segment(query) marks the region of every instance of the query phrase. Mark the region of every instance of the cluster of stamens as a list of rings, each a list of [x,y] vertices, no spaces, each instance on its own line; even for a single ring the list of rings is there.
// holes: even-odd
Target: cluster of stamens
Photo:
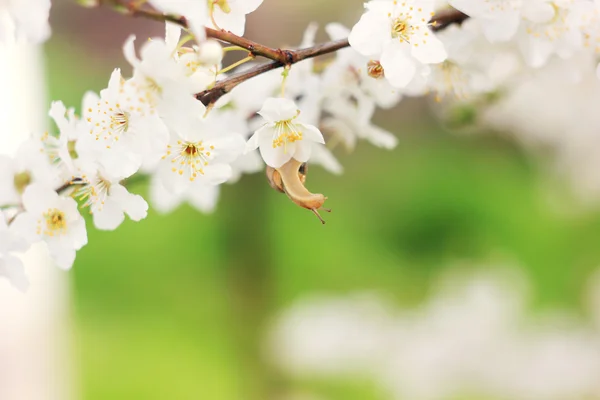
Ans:
[[[299,128],[298,125],[293,123],[291,119],[290,120],[280,121],[276,122],[275,127],[275,132],[272,143],[273,148],[284,146],[284,151],[287,151],[287,144],[302,140],[303,137],[302,132]]]
[[[112,143],[119,141],[120,136],[128,132],[130,128],[131,112],[141,112],[141,108],[132,106],[127,110],[118,103],[112,105],[106,101],[98,101],[96,112],[91,108],[87,109],[90,115],[86,120],[93,126],[89,133],[96,136],[96,140],[104,139],[107,143],[106,147],[111,148]]]
[[[216,148],[212,145],[207,148],[202,141],[194,142],[183,141],[179,140],[176,146],[168,145],[166,154],[161,158],[164,159],[170,158],[173,165],[171,171],[183,175],[187,170],[189,173],[189,180],[193,181],[200,175],[204,175],[204,168],[209,164],[209,160],[211,156],[211,152]]]
[[[423,36],[426,37],[430,35],[427,27],[436,25],[436,22],[430,22],[424,18],[417,20],[414,18],[415,12],[422,13],[422,8],[415,8],[406,4],[406,1],[400,4],[406,12],[402,11],[398,13],[396,17],[392,19],[391,26],[391,34],[392,38],[398,39],[402,42],[418,47],[420,43],[412,43],[411,40],[412,36],[423,30]],[[387,17],[392,18],[392,13],[389,13]],[[426,44],[427,40],[423,39],[422,44]],[[394,0],[394,4],[397,6],[398,2]],[[435,15],[431,12],[431,16]]]
[[[58,209],[54,208],[52,209],[48,209],[46,213],[43,214],[44,220],[39,220],[37,228],[37,234],[52,237],[67,234],[67,223],[64,212],[63,212]]]
[[[89,179],[85,174],[80,177],[85,184],[79,186],[77,190],[73,193],[73,197],[78,199],[81,202],[83,202],[82,207],[89,207],[90,214],[93,213],[93,209],[100,211],[105,203],[106,198],[109,194],[111,183],[99,175],[92,179]]]

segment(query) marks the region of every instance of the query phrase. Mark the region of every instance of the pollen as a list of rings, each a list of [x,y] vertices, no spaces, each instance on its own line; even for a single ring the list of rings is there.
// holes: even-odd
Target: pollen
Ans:
[[[48,209],[44,216],[45,224],[42,228],[41,224],[38,225],[38,234],[40,233],[50,237],[56,236],[63,235],[67,233],[67,223],[66,218],[64,213],[58,209],[54,208],[52,209]]]
[[[391,34],[393,38],[397,38],[405,42],[410,42],[410,38],[412,34],[413,30],[412,26],[408,23],[407,19],[402,18],[398,17],[400,18],[396,18],[392,21]]]
[[[275,130],[276,132],[273,138],[272,147],[275,148],[283,146],[285,151],[287,151],[287,144],[302,140],[303,136],[302,132],[297,125],[292,122],[292,120],[287,120],[283,121],[278,121],[275,126]]]
[[[193,181],[200,175],[204,175],[204,167],[209,165],[211,155],[211,151],[206,151],[206,147],[202,141],[196,142],[183,141],[179,140],[176,145],[168,145],[167,150],[162,159],[168,159],[173,164],[177,165],[177,167],[172,168],[172,172],[185,177],[192,181]],[[214,146],[210,146],[210,150],[214,150]]]

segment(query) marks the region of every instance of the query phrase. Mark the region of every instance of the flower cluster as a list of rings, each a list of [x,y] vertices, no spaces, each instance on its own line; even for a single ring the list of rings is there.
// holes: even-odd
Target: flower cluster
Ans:
[[[7,237],[0,247],[0,274],[10,277],[15,286],[24,287],[24,276],[14,255],[38,240],[45,242],[58,266],[71,268],[77,251],[87,243],[86,224],[80,210],[88,209],[96,229],[115,230],[127,216],[136,222],[146,217],[148,206],[144,198],[127,190],[127,181],[136,174],[150,177],[150,201],[157,210],[166,213],[186,201],[205,213],[214,210],[222,183],[237,181],[241,175],[265,169],[270,185],[319,217],[326,196],[309,192],[304,186],[307,161],[338,175],[344,170],[333,153],[339,146],[351,151],[361,138],[387,150],[396,147],[397,138],[371,121],[377,108],[390,109],[406,97],[433,95],[446,118],[466,109],[471,119],[452,123],[480,122],[519,132],[560,149],[560,155],[589,171],[596,171],[597,114],[594,99],[600,99],[597,59],[600,40],[600,0],[373,0],[366,2],[364,13],[351,29],[333,21],[324,28],[334,46],[315,46],[317,26],[309,25],[297,52],[266,48],[240,37],[244,32],[246,15],[256,10],[263,0],[150,0],[143,2],[112,0],[109,4],[167,22],[165,37],[144,42],[137,53],[133,36],[124,44],[124,56],[133,68],[133,76],[125,78],[117,68],[103,91],[84,95],[80,115],[60,102],[53,102],[49,114],[57,127],[58,134],[33,134],[14,157],[0,156],[0,234]],[[8,43],[25,39],[40,42],[48,36],[49,0],[6,0],[0,7],[0,42]],[[223,67],[224,51],[247,51],[247,58]],[[273,59],[272,67],[253,63],[257,55]],[[589,177],[586,185],[600,188],[596,174],[578,174]],[[323,61],[311,57],[335,51],[336,56]],[[235,68],[238,73],[234,78],[226,74]],[[564,111],[577,107],[578,113]],[[222,42],[236,45],[224,48]]]

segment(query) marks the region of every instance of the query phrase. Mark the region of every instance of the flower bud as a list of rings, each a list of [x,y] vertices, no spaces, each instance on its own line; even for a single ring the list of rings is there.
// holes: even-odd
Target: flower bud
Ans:
[[[208,40],[200,44],[197,50],[198,58],[200,62],[206,65],[213,65],[220,64],[222,60],[223,56],[223,51],[221,45],[217,41],[213,40]]]
[[[367,64],[367,72],[370,77],[377,79],[383,78],[384,76],[384,70],[382,66],[379,61],[375,60],[370,60]]]

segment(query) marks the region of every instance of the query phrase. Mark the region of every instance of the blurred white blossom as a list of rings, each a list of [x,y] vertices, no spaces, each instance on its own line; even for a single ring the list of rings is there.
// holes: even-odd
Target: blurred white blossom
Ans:
[[[536,399],[595,398],[600,395],[600,332],[559,313],[530,317],[526,313],[526,296],[522,279],[512,275],[490,273],[467,278],[463,273],[447,275],[434,290],[435,295],[417,309],[397,309],[390,300],[371,292],[344,297],[321,296],[300,302],[287,311],[276,321],[270,340],[270,354],[282,368],[292,374],[300,376],[315,374],[332,377],[361,375],[372,378],[388,391],[390,398],[440,400],[467,395],[479,397]]]

